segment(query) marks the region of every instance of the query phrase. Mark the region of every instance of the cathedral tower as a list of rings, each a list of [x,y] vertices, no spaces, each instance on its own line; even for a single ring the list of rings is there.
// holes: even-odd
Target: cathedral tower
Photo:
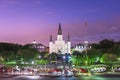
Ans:
[[[59,23],[58,33],[57,38],[58,41],[62,41],[63,39],[62,31],[61,27],[61,23]]]

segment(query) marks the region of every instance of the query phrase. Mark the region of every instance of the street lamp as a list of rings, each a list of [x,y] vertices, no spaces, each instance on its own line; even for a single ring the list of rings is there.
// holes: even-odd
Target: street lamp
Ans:
[[[88,45],[88,41],[83,42],[85,43],[85,47],[84,45],[85,49],[85,52],[86,62],[85,62],[87,66],[88,62],[88,58],[87,53]]]
[[[32,60],[31,64],[35,64],[34,60],[33,62]]]
[[[41,57],[39,54],[38,58],[40,59]]]
[[[65,56],[63,56],[64,61],[65,60]]]
[[[88,59],[87,53],[88,47],[88,41],[85,41],[85,49],[86,61],[85,60],[86,67],[88,71],[89,72],[90,72],[88,66],[88,62],[89,64]]]

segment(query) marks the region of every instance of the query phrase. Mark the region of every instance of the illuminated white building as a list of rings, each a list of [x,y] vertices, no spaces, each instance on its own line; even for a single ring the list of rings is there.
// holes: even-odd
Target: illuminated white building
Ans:
[[[35,40],[31,43],[33,44],[29,44],[31,48],[35,48],[36,49],[40,52],[44,52],[45,51],[47,47],[46,46],[42,44],[35,41]]]
[[[51,54],[52,53],[63,54],[67,53],[71,53],[71,46],[70,37],[68,33],[68,38],[66,43],[63,39],[63,38],[61,26],[61,24],[59,24],[58,35],[57,34],[57,39],[54,43],[52,40],[52,35],[50,35],[49,49],[49,53]]]
[[[83,52],[83,51],[91,49],[91,47],[88,43],[88,41],[85,41],[84,44],[78,44],[73,47],[73,49],[74,51]]]

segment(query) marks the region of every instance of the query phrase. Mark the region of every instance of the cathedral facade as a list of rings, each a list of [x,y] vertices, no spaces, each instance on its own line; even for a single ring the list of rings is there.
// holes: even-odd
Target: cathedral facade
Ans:
[[[52,35],[50,35],[49,50],[50,55],[52,53],[63,54],[67,53],[71,54],[71,46],[70,37],[69,33],[68,35],[67,39],[68,38],[66,43],[64,39],[63,41],[62,29],[61,28],[61,24],[59,24],[58,32],[57,39],[55,42],[53,42],[52,37]]]

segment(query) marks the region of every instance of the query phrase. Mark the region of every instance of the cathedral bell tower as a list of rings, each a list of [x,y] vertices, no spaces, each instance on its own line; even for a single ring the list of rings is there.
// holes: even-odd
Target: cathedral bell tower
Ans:
[[[52,48],[53,43],[52,38],[52,33],[50,36],[49,48],[49,52],[52,53],[52,50],[53,46]]]
[[[62,41],[63,39],[61,26],[61,23],[59,23],[58,33],[57,38],[58,41]]]
[[[70,36],[68,32],[68,36],[67,45],[67,53],[71,53],[71,47]]]

